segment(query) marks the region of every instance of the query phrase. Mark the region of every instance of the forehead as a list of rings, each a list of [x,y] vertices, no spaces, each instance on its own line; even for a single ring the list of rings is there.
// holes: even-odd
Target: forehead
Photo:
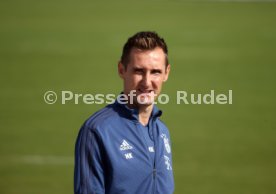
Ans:
[[[161,68],[165,67],[165,54],[161,48],[157,47],[157,48],[150,50],[140,50],[135,48],[131,50],[130,57],[130,64],[128,65],[135,67],[148,67]]]

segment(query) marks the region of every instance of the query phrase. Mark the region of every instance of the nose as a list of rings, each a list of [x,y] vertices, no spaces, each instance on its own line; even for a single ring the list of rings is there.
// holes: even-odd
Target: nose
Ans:
[[[149,73],[145,73],[143,76],[142,81],[142,85],[145,89],[150,88],[151,80],[150,74]]]

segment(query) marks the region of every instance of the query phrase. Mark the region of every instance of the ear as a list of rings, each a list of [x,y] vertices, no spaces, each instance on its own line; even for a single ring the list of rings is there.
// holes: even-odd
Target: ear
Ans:
[[[120,62],[118,64],[118,72],[119,76],[123,79],[124,77],[125,69],[124,65]]]
[[[170,64],[168,64],[165,70],[165,75],[163,81],[164,82],[166,82],[169,76],[170,70],[170,66],[171,68]]]

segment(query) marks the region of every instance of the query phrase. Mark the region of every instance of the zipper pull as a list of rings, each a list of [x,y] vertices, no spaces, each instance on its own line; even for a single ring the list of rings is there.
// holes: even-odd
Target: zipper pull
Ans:
[[[156,176],[156,168],[154,168],[153,171],[153,178],[157,177]]]

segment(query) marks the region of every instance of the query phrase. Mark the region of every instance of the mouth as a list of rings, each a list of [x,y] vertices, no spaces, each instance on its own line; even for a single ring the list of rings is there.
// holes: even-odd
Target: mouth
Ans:
[[[137,90],[138,94],[138,98],[145,103],[150,103],[154,101],[156,95],[154,90],[146,89],[148,90],[143,89],[139,89]]]
[[[138,89],[137,91],[138,95],[137,97],[139,104],[144,104],[145,106],[145,104],[149,105],[153,103],[155,98],[155,94],[154,90],[146,89],[147,90],[143,89]]]
[[[150,95],[154,94],[154,90],[150,90],[138,89],[137,91],[141,94],[146,94]]]

